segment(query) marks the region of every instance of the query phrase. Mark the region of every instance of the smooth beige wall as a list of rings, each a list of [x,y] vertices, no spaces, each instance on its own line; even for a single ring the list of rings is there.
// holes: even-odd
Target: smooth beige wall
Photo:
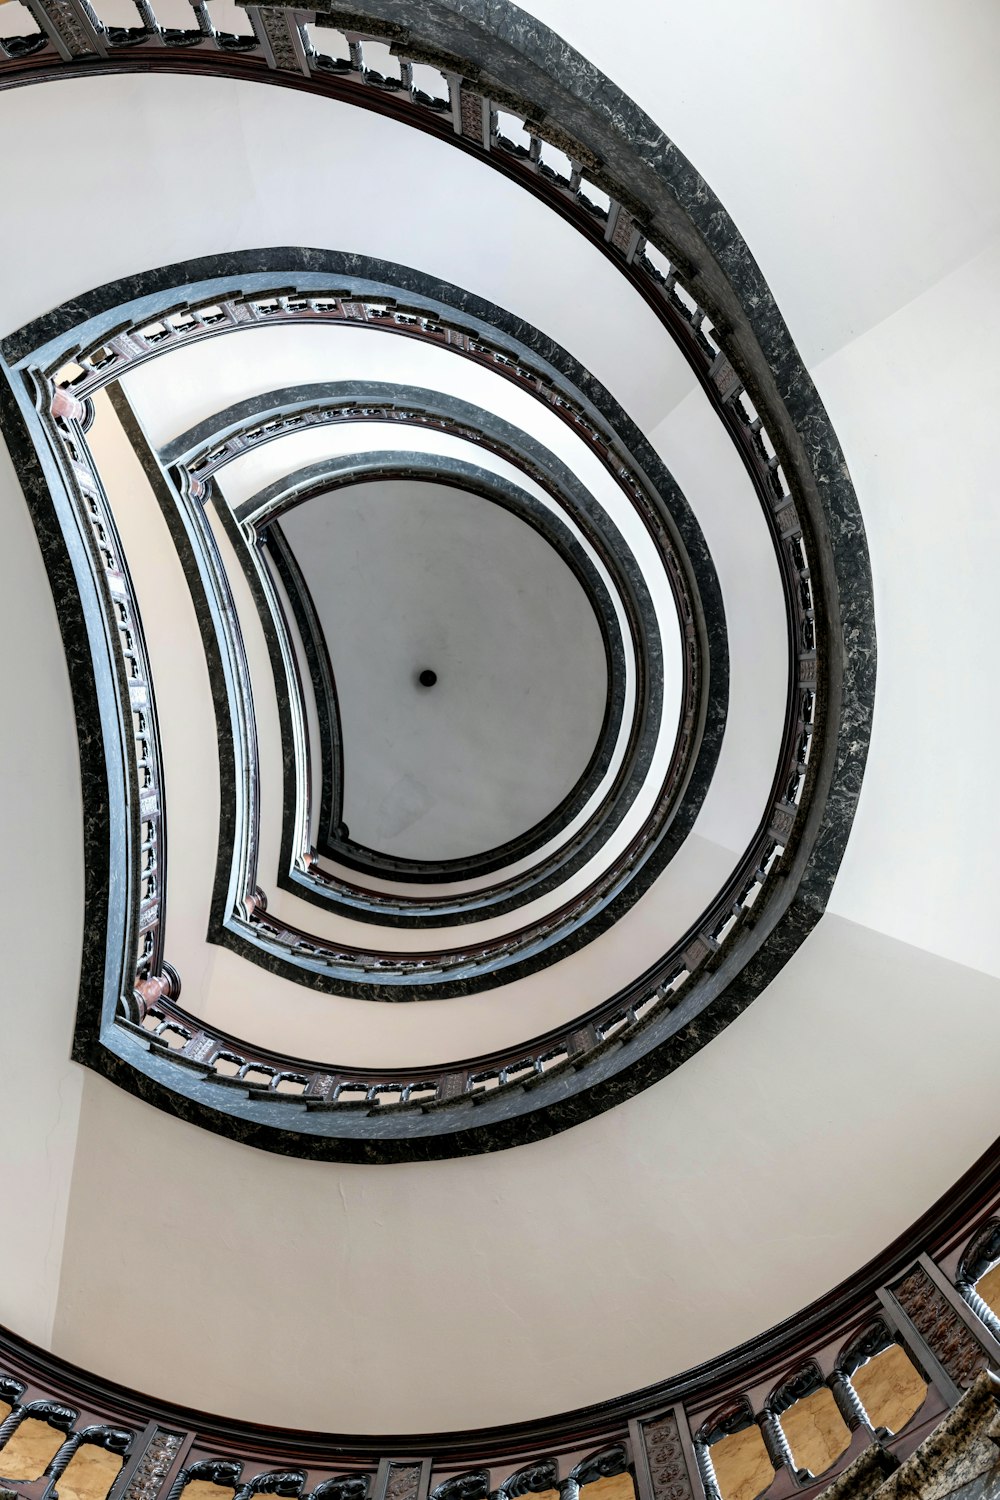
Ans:
[[[76,1138],[83,1070],[69,1061],[78,990],[83,910],[82,818],[78,754],[72,700],[51,591],[29,513],[5,445],[0,438],[0,509],[4,538],[0,548],[0,639],[4,641],[0,730],[0,1046],[3,1072],[0,1099],[0,1322],[45,1345],[50,1339],[60,1274],[63,1235]]]

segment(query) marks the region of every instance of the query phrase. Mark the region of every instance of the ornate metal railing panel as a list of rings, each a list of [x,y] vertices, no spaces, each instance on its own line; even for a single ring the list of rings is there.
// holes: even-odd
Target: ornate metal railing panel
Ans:
[[[95,577],[103,583],[102,596],[117,668],[116,676],[123,723],[130,726],[133,755],[130,763],[131,805],[135,811],[133,835],[137,903],[135,914],[136,940],[134,983],[155,995],[163,969],[165,833],[162,763],[158,725],[147,647],[124,548],[84,432],[88,409],[65,390],[54,391],[46,412],[44,398],[40,406],[52,446],[58,458],[70,492],[75,500],[79,527],[90,543]]]
[[[99,601],[106,651],[103,678],[115,705],[117,725],[116,746],[122,746],[128,810],[122,829],[125,885],[131,897],[121,905],[125,989],[148,1003],[180,995],[180,978],[164,957],[166,834],[162,761],[158,723],[149,659],[140,613],[122,540],[85,435],[93,414],[89,404],[34,378],[32,382],[41,438],[60,475],[75,535],[83,542],[75,557],[89,567],[90,594]],[[94,672],[100,671],[99,658],[91,662]]]

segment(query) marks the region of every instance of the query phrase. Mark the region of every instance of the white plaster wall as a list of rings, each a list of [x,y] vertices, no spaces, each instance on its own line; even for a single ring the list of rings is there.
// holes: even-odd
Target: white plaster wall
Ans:
[[[833,910],[995,975],[1000,975],[1000,924],[996,917],[1000,883],[1000,802],[993,751],[1000,736],[1000,708],[993,683],[1000,630],[1000,597],[995,578],[1000,545],[995,412],[1000,408],[1000,370],[994,353],[1000,334],[1000,240],[820,367],[815,378],[847,453],[862,502],[873,563],[879,656],[879,677],[872,745],[857,816],[832,903]]]
[[[555,1138],[489,1156],[396,1167],[350,1167],[283,1159],[222,1140],[154,1111],[94,1076],[86,1080],[55,1343],[64,1356],[142,1389],[241,1417],[338,1430],[403,1431],[513,1420],[566,1409],[654,1381],[741,1342],[822,1294],[899,1233],[984,1150],[994,1134],[995,1056],[1000,1040],[1000,982],[834,917],[826,917],[763,998],[678,1072],[617,1109]],[[210,1318],[210,1336],[192,1314],[192,1287]]]
[[[71,1181],[84,1070],[69,1061],[79,982],[83,908],[82,807],[74,713],[59,629],[41,553],[7,448],[0,438],[0,513],[3,519],[3,544],[0,548],[0,637],[5,643],[2,676],[3,709],[0,721],[0,930],[0,1033],[3,1059],[0,1166],[0,1321],[42,1345],[49,1343],[58,1294],[64,1227]]]
[[[1000,231],[1000,158],[994,147],[1000,127],[1000,92],[996,87],[996,60],[1000,50],[1000,11],[993,0],[840,0],[833,6],[789,0],[703,0],[688,6],[664,5],[661,0],[630,0],[614,8],[572,0],[525,0],[524,6],[601,68],[650,114],[707,181],[729,212],[761,268],[807,363],[816,362],[856,337],[969,258]]]

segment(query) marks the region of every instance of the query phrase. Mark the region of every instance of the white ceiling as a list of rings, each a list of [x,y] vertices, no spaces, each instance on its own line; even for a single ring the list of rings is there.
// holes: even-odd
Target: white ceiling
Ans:
[[[609,678],[600,624],[582,585],[551,543],[519,518],[489,500],[441,482],[367,482],[311,500],[287,513],[281,523],[314,601],[336,679],[344,758],[344,818],[355,843],[415,860],[470,857],[502,844],[542,822],[573,790],[595,751],[605,714]],[[421,687],[417,675],[428,667],[438,674],[434,687]]]

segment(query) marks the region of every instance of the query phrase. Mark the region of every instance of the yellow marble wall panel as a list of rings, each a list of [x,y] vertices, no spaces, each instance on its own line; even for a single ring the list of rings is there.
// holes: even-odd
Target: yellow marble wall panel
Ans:
[[[810,1470],[816,1476],[825,1472],[850,1445],[851,1435],[830,1390],[823,1388],[800,1400],[781,1415],[781,1425],[792,1451],[796,1467]]]
[[[0,1452],[0,1477],[13,1480],[32,1480],[40,1477],[66,1439],[65,1433],[36,1418],[29,1417],[21,1421],[8,1441]]]
[[[976,1289],[979,1294],[992,1310],[1000,1316],[1000,1263],[985,1274],[976,1285]]]
[[[581,1496],[586,1500],[635,1500],[635,1489],[632,1477],[628,1472],[612,1477],[599,1479],[581,1488]]]
[[[58,1482],[59,1500],[105,1500],[110,1489],[124,1462],[122,1457],[94,1444],[87,1443],[82,1445],[74,1455]]]
[[[774,1479],[774,1471],[758,1426],[753,1426],[738,1433],[726,1436],[710,1447],[710,1456],[723,1500],[754,1500],[768,1488]]]
[[[183,1500],[230,1500],[235,1495],[235,1491],[232,1487],[218,1485],[206,1480],[195,1479],[189,1482],[182,1492]]]
[[[873,1425],[885,1427],[895,1433],[905,1427],[922,1405],[927,1391],[927,1386],[899,1345],[893,1345],[872,1358],[850,1377]]]

